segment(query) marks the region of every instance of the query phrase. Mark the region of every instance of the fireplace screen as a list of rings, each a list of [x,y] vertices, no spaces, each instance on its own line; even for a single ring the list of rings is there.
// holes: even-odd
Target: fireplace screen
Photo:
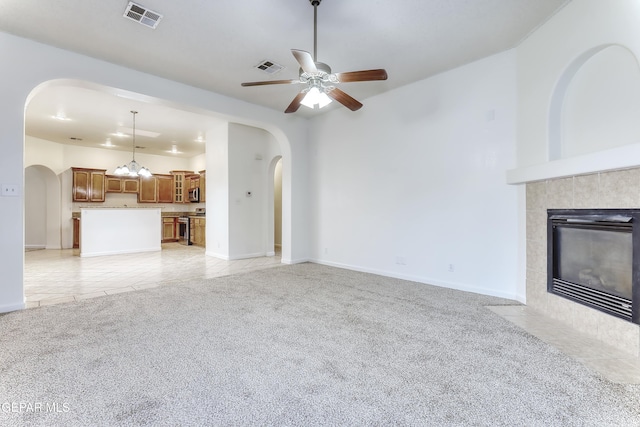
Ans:
[[[548,210],[548,291],[555,294],[635,323],[640,323],[640,317],[636,301],[640,301],[640,287],[636,286],[639,263],[635,260],[634,253],[638,253],[639,246],[640,227],[635,231],[633,225],[640,222],[640,210],[608,210]]]
[[[559,252],[556,275],[559,279],[579,284],[620,296],[628,299],[632,299],[632,238],[631,229],[627,232],[577,228],[567,226],[556,228],[556,247]]]

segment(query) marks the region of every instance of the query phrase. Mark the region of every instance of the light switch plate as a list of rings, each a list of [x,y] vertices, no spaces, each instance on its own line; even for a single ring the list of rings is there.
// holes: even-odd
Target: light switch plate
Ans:
[[[5,197],[9,197],[18,196],[19,194],[18,189],[18,185],[12,184],[2,184],[1,187],[1,196]]]

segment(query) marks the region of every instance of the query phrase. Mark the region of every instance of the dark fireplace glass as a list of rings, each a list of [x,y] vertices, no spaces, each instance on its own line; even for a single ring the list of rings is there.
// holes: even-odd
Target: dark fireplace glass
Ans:
[[[563,280],[583,285],[628,299],[632,299],[632,232],[627,232],[600,230],[566,227],[557,227],[555,231],[556,247],[556,277]]]

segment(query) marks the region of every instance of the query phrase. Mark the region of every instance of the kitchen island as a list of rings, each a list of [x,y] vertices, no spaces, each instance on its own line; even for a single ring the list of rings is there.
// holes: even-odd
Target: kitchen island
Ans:
[[[82,208],[81,212],[80,231],[80,257],[88,257],[117,254],[160,251],[162,235],[161,224],[161,208]]]

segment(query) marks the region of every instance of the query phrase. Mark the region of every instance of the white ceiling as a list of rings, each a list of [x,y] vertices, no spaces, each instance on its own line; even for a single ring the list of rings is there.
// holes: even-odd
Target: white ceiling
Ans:
[[[298,77],[298,65],[291,53],[292,48],[313,51],[313,8],[308,0],[221,0],[211,1],[139,0],[139,4],[164,16],[155,30],[122,17],[129,0],[0,0],[0,30],[256,104],[283,111],[302,87],[295,85],[241,87],[240,82],[276,79],[294,79]],[[514,47],[570,0],[323,0],[318,9],[318,61],[329,64],[335,72],[385,68],[389,76],[387,81],[343,83],[340,88],[363,103],[365,111],[367,98]],[[49,88],[36,96],[27,108],[26,134],[61,143],[99,145],[111,136],[112,143],[130,149],[132,140],[122,141],[112,135],[120,126],[131,127],[131,109],[137,109],[136,129],[159,132],[160,136],[149,140],[137,136],[135,141],[149,153],[164,154],[175,143],[186,158],[204,150],[203,144],[194,142],[209,118],[99,93],[86,89]],[[264,60],[270,60],[286,67],[273,76],[254,68]],[[310,117],[318,112],[301,107],[296,114]],[[52,117],[62,111],[71,121],[55,121]],[[334,102],[328,109],[345,108]],[[73,142],[70,137],[83,138],[82,142]]]

